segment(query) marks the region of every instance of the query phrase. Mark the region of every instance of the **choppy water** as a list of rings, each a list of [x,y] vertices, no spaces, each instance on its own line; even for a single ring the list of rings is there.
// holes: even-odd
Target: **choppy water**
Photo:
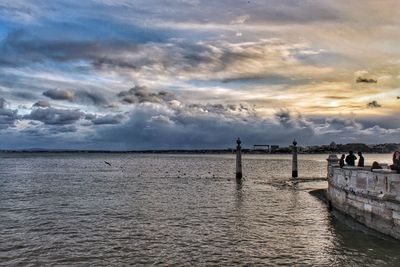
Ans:
[[[303,182],[296,187],[282,186],[282,182],[291,176],[290,155],[244,155],[243,168],[245,179],[241,186],[234,179],[234,155],[151,155],[115,154],[1,154],[0,159],[0,265],[70,265],[75,266],[128,265],[208,265],[229,266],[234,265],[267,266],[271,265],[356,266],[395,266],[400,264],[400,241],[379,237],[353,229],[331,215],[324,204],[308,193],[310,189],[326,186],[326,182]],[[299,172],[301,177],[324,177],[326,173],[326,155],[300,155]],[[390,161],[391,155],[367,155],[366,160]],[[110,167],[104,161],[111,162]]]

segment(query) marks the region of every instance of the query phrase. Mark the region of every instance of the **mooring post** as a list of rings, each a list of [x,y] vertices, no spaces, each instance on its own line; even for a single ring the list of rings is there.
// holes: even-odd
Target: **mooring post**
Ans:
[[[336,154],[330,154],[327,159],[328,164],[327,167],[327,177],[328,179],[333,176],[333,167],[339,164],[339,159]]]
[[[297,143],[295,139],[293,142],[292,159],[292,178],[297,178],[298,176],[298,170],[297,153]]]
[[[239,137],[236,142],[237,143],[236,152],[236,177],[237,179],[241,179],[242,177],[242,170],[241,153],[241,145],[240,147],[241,141]]]

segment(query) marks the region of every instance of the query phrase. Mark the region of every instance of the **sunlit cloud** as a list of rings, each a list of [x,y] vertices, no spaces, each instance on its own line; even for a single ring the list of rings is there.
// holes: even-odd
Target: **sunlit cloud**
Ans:
[[[400,3],[394,0],[382,1],[310,1],[278,0],[256,1],[227,1],[176,0],[166,3],[156,0],[124,1],[120,0],[66,1],[0,1],[0,126],[1,146],[33,147],[50,146],[68,146],[98,148],[210,147],[226,147],[230,141],[238,136],[262,142],[266,139],[279,144],[284,144],[296,137],[306,143],[327,143],[341,136],[339,142],[370,142],[375,134],[380,134],[383,143],[396,141],[400,125],[398,117],[400,89],[399,33],[400,19],[397,13]],[[218,133],[231,133],[228,137]]]

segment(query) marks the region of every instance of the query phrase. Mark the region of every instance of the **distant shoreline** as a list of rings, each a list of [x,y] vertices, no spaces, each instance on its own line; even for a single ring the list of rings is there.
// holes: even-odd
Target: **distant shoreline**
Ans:
[[[21,154],[37,153],[44,154],[61,154],[65,153],[72,154],[234,154],[236,151],[233,149],[226,149],[224,150],[139,150],[121,151],[99,150],[0,150],[0,154],[10,154],[14,153]],[[242,149],[242,154],[252,154],[256,155],[258,154],[263,155],[267,154],[284,155],[289,155],[292,153],[287,151],[283,152],[277,151],[271,152],[260,150]],[[349,151],[329,151],[307,152],[302,151],[297,154],[345,154]],[[363,153],[383,154],[387,154],[392,152],[382,151],[384,152],[376,151],[366,152]]]
[[[97,150],[91,149],[56,149],[34,148],[28,148],[26,149],[0,149],[0,153],[103,153],[148,154],[231,154],[236,152],[235,148],[215,149],[153,149],[131,150],[111,150],[101,149]],[[308,146],[298,146],[297,149],[299,154],[328,154],[332,153],[341,154],[346,154],[350,151],[368,153],[384,154],[391,153],[397,150],[400,150],[400,143],[370,144],[357,143],[341,144],[335,144],[333,141],[330,145]],[[287,147],[271,146],[266,149],[255,148],[250,148],[242,148],[242,153],[247,154],[292,154],[292,147]]]

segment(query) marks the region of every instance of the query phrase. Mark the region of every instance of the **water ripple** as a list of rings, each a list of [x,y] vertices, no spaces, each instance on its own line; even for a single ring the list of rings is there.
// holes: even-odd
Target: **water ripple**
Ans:
[[[245,181],[237,185],[234,178],[234,155],[150,155],[108,154],[73,155],[69,154],[0,155],[0,265],[70,265],[74,266],[145,265],[169,266],[216,265],[239,265],[262,266],[287,265],[316,266],[349,265],[365,266],[394,265],[399,262],[400,243],[355,231],[331,216],[324,205],[308,193],[310,189],[326,186],[326,182],[287,183],[290,172],[290,156],[244,156]],[[310,156],[300,161],[300,175],[307,178],[324,177],[326,168],[324,156]],[[110,162],[112,166],[105,166],[104,161]]]

